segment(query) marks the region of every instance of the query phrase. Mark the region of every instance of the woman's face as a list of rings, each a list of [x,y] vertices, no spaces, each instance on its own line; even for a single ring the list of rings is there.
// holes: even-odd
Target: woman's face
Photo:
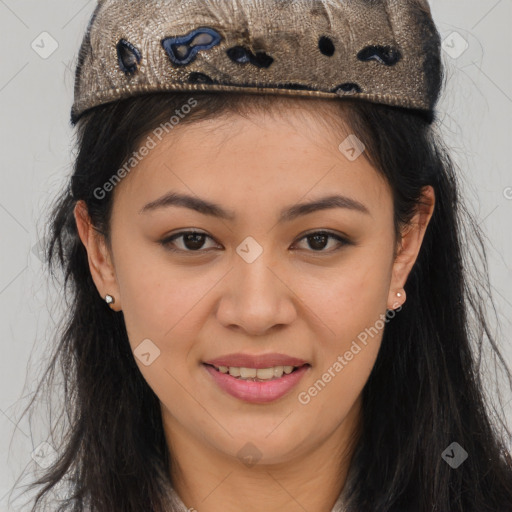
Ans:
[[[421,244],[422,232],[410,237],[402,258],[393,259],[395,244],[392,195],[388,185],[362,155],[340,146],[351,131],[344,134],[306,109],[301,117],[290,110],[274,116],[252,113],[248,119],[235,115],[176,128],[165,136],[115,189],[111,225],[113,257],[90,267],[100,293],[115,295],[115,309],[122,310],[131,346],[141,373],[160,400],[167,435],[180,437],[213,453],[270,463],[283,462],[312,451],[330,438],[344,439],[357,427],[361,392],[376,360],[388,311],[404,302],[395,293],[401,290]],[[237,379],[241,366],[242,375],[254,376],[254,369],[273,368],[258,374],[265,382]],[[186,236],[189,231],[199,231],[200,235]],[[300,368],[291,373],[289,366]]]

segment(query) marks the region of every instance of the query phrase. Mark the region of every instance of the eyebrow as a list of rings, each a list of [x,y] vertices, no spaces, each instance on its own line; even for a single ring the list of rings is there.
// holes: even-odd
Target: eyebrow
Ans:
[[[203,199],[185,194],[173,192],[170,192],[145,205],[138,213],[141,214],[161,208],[175,206],[188,208],[196,211],[202,214],[232,221],[236,220],[236,214],[230,210],[226,210],[216,203]],[[372,216],[366,206],[357,200],[341,195],[331,195],[318,199],[293,205],[282,210],[278,222],[289,222],[301,216],[322,210],[336,208],[342,208],[360,212]]]

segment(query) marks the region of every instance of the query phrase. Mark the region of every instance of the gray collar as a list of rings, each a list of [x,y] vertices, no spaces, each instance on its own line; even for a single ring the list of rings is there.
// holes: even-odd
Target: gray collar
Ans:
[[[189,512],[195,509],[188,508],[181,499],[170,483],[168,477],[163,477],[163,483],[166,493],[166,501],[165,505],[169,512]],[[349,473],[344,488],[340,494],[331,511],[332,512],[350,512],[348,506],[346,497],[351,481],[350,475],[354,473]]]

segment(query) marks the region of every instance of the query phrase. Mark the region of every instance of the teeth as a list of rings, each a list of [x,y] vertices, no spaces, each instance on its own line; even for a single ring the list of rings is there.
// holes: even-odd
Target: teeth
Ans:
[[[240,375],[240,377],[244,379],[250,378],[254,378],[256,377],[259,370],[251,368],[247,368],[242,367],[239,369]]]
[[[275,377],[278,378],[282,376],[282,372],[279,372],[279,370],[276,366],[275,368],[257,369],[259,370],[255,371],[256,375],[255,376],[259,379],[263,380],[267,380],[271,379]],[[244,376],[244,375],[241,371],[242,377]]]
[[[280,378],[285,374],[290,374],[293,370],[295,366],[277,366],[268,368],[260,369],[241,367],[231,367],[221,366],[217,368],[221,373],[228,374],[233,377],[248,380],[258,379],[261,380],[270,380]]]

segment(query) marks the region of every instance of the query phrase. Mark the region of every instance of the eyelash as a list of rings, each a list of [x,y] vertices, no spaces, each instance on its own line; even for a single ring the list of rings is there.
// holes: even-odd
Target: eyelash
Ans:
[[[201,249],[196,250],[184,249],[178,249],[171,247],[172,242],[177,239],[186,235],[203,235],[207,238],[214,240],[212,237],[203,232],[197,231],[181,231],[159,241],[160,244],[167,250],[172,252],[191,253],[201,254],[210,251]],[[299,242],[305,239],[320,235],[335,239],[341,244],[339,247],[329,251],[321,250],[310,250],[310,252],[322,254],[323,253],[329,254],[338,250],[347,245],[351,245],[354,243],[345,237],[326,231],[317,231],[308,233],[301,237],[298,241]]]

